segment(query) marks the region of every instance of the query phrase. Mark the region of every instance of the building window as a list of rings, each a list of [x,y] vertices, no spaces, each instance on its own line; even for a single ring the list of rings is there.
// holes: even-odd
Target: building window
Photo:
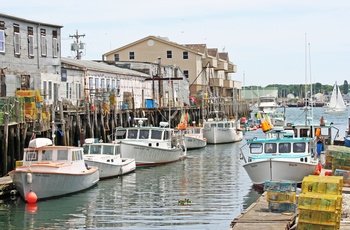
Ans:
[[[17,56],[21,55],[20,54],[20,30],[19,25],[16,24],[15,23],[13,28],[14,30],[14,54]]]
[[[101,79],[101,88],[104,89],[105,89],[105,79]]]
[[[99,80],[97,77],[95,80],[95,91],[97,94],[99,87],[100,89]]]
[[[66,98],[69,99],[69,82],[67,82],[66,85]]]
[[[52,86],[52,82],[50,80],[48,83],[48,93],[49,97],[48,97],[50,101],[52,98],[52,90],[53,90]]]
[[[135,59],[135,55],[134,52],[129,52],[129,58],[130,60],[134,60]]]
[[[109,91],[111,86],[110,83],[110,79],[107,79],[106,82],[107,87],[107,91]]]
[[[90,94],[94,93],[93,92],[93,87],[94,89],[93,84],[93,79],[91,76],[89,79],[89,86]]]
[[[45,101],[47,98],[47,81],[43,81],[43,94]]]
[[[58,55],[58,48],[57,35],[57,31],[54,30],[53,33],[52,43],[52,47],[53,57],[57,57]]]
[[[172,52],[173,51],[169,50],[167,52],[167,58],[172,58]]]
[[[28,32],[27,30],[28,36],[28,56],[31,58],[35,57],[34,56],[34,40],[33,27],[28,27]]]
[[[114,54],[114,59],[115,61],[119,61],[119,54]]]
[[[81,98],[81,91],[80,93],[81,88],[80,83],[77,83],[76,86],[76,99],[80,100]]]
[[[188,53],[189,52],[185,51],[183,53],[183,59],[188,59]]]
[[[189,76],[189,74],[188,70],[184,70],[183,73],[186,78],[190,77]]]
[[[61,80],[62,82],[66,82],[67,80],[67,70],[65,69],[61,69]]]
[[[0,51],[1,53],[5,53],[5,23],[4,21],[0,21]]]
[[[47,55],[47,47],[46,34],[46,30],[44,29],[40,29],[40,40],[41,52],[41,56],[46,57]]]

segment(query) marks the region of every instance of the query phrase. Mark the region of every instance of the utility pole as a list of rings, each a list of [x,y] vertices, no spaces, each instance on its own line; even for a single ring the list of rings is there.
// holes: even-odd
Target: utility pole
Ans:
[[[69,35],[70,38],[75,38],[74,44],[73,42],[71,45],[71,51],[76,52],[76,59],[81,59],[81,57],[82,51],[79,50],[83,50],[85,47],[85,43],[79,42],[79,38],[81,37],[85,37],[85,34],[78,34],[78,30],[77,30],[75,35]]]

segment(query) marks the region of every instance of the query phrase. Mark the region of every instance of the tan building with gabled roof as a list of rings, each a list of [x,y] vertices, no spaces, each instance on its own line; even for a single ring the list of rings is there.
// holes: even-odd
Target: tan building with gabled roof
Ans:
[[[231,74],[236,73],[236,65],[229,61],[228,53],[218,51],[218,49],[211,49],[207,48],[206,44],[187,44],[183,45],[172,42],[167,38],[152,36],[148,36],[141,39],[103,54],[103,60],[108,62],[115,61],[122,61],[149,62],[160,63],[163,65],[171,65],[180,67],[184,74],[189,80],[189,86],[190,96],[195,97],[201,94],[206,94],[210,96],[233,97],[240,100],[241,90],[241,82],[233,80]]]

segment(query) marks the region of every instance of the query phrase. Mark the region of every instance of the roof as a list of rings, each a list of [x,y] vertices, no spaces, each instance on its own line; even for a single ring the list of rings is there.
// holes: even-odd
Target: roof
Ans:
[[[220,59],[228,61],[228,53],[226,52],[221,52],[220,51],[219,56]]]
[[[190,49],[194,50],[202,54],[204,54],[206,49],[206,44],[187,44],[183,45]]]
[[[199,51],[189,48],[184,45],[181,45],[174,42],[170,42],[168,38],[160,37],[153,36],[151,35],[136,41],[128,44],[119,48],[115,49],[104,54],[103,54],[104,56],[113,54],[125,49],[133,46],[139,43],[152,39],[174,47],[194,53],[198,55],[202,55]]]
[[[218,53],[218,49],[216,48],[208,48],[208,54],[213,57],[216,57]]]
[[[105,72],[127,75],[131,75],[143,77],[149,77],[149,75],[144,73],[133,70],[117,67],[113,65],[109,65],[105,63],[101,62],[94,61],[88,60],[83,60],[71,59],[62,57],[60,62],[64,63],[82,68],[88,70],[98,71]]]
[[[64,26],[60,25],[54,24],[38,21],[36,21],[32,20],[19,17],[11,15],[10,15],[3,13],[0,12],[0,17],[7,18],[9,19],[21,21],[33,24],[36,24],[46,26],[57,27],[61,28]]]

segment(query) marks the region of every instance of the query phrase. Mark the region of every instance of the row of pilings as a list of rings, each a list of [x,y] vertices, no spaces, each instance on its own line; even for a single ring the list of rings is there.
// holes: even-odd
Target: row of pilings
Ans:
[[[211,111],[223,111],[229,118],[250,117],[249,105],[245,102],[233,101],[218,103],[214,105],[208,103],[204,106],[171,107],[155,108],[121,109],[116,107],[112,107],[106,110],[102,103],[96,102],[93,104],[89,103],[85,103],[75,106],[70,106],[64,105],[61,101],[57,101],[51,107],[51,116],[50,120],[46,120],[18,122],[10,122],[9,114],[5,114],[3,125],[0,126],[0,144],[1,148],[0,157],[1,161],[0,166],[0,174],[3,176],[16,167],[16,161],[22,160],[24,149],[32,138],[37,137],[44,137],[52,139],[54,145],[82,146],[86,138],[96,138],[101,139],[105,142],[111,142],[114,138],[114,132],[116,127],[130,127],[136,125],[135,118],[147,118],[146,125],[159,126],[159,123],[163,121],[170,122],[170,127],[175,127],[180,123],[181,119],[186,114],[190,125],[194,124],[200,127],[204,119],[206,119]]]

